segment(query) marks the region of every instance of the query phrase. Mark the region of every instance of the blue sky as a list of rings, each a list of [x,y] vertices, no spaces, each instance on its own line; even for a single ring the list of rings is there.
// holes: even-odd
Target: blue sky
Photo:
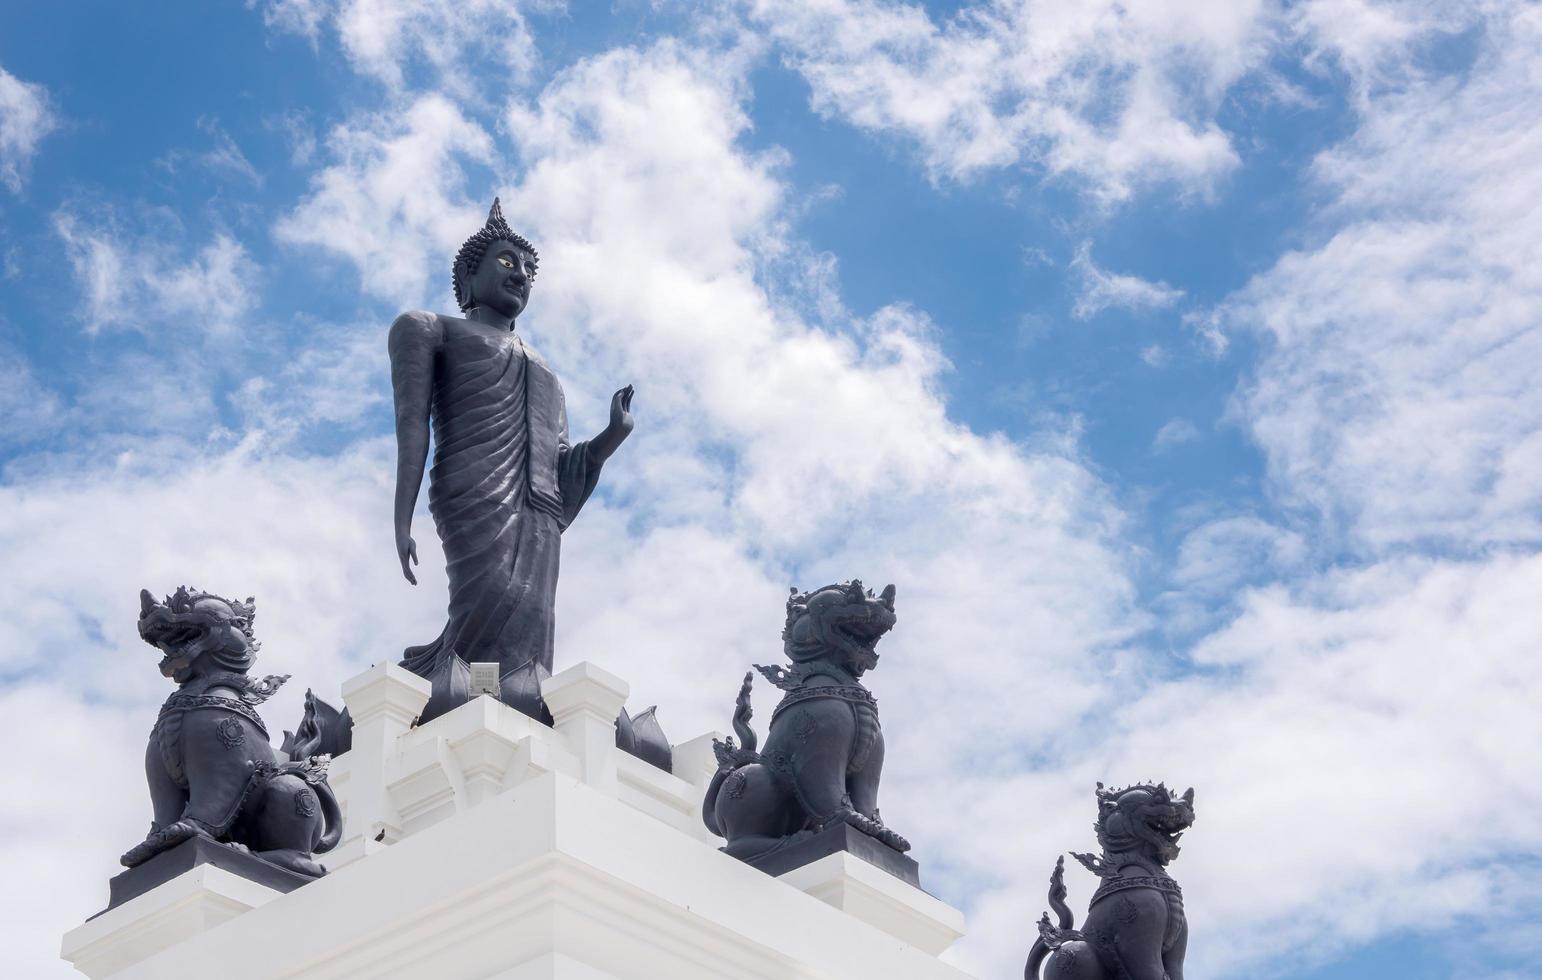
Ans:
[[[1,928],[30,975],[62,975],[55,937],[101,905],[103,882],[145,821],[137,745],[164,691],[131,627],[138,589],[191,585],[258,598],[266,668],[298,678],[272,703],[271,728],[298,714],[298,699],[439,630],[445,582],[421,515],[422,584],[413,591],[393,568],[389,512],[393,462],[383,333],[402,308],[449,309],[448,260],[495,196],[543,256],[525,332],[562,376],[577,432],[598,431],[610,390],[634,381],[638,429],[568,538],[559,605],[558,665],[591,658],[627,677],[677,740],[724,724],[742,665],[774,651],[784,589],[852,577],[898,584],[900,621],[874,679],[890,736],[884,815],[915,843],[930,888],[969,913],[971,934],[950,956],[983,977],[1020,969],[1056,853],[1088,846],[1093,780],[1195,784],[1200,818],[1175,869],[1190,899],[1193,975],[1224,977],[1525,977],[1540,948],[1538,721],[1542,507],[1542,199],[1538,8],[1504,0],[1468,4],[1051,0],[923,7],[874,2],[516,4],[479,0],[255,0],[247,5],[31,3],[0,11],[0,447],[0,713],[9,740],[51,749],[15,764],[19,779],[50,790],[3,802],[6,867],[59,882],[41,902],[10,891]]]

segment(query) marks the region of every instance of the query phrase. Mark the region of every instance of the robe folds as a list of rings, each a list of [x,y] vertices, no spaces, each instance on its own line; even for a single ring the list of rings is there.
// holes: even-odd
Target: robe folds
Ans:
[[[569,444],[563,389],[549,367],[516,334],[468,321],[415,312],[399,318],[391,333],[391,358],[399,406],[403,400],[402,385],[431,371],[430,418],[435,449],[429,477],[429,508],[443,546],[449,583],[448,623],[436,641],[406,650],[401,665],[441,686],[447,674],[473,662],[499,662],[502,675],[532,665],[548,675],[553,661],[554,609],[562,531],[571,523],[596,485],[600,468],[588,460],[587,443]]]

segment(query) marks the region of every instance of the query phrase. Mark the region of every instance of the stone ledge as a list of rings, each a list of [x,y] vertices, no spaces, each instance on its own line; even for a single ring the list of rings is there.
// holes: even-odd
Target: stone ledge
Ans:
[[[912,858],[848,824],[840,824],[754,859],[745,862],[773,876],[781,876],[790,871],[837,853],[846,852],[916,888],[920,888],[918,864]]]
[[[840,851],[783,874],[778,879],[932,956],[939,955],[964,933],[965,923],[961,912],[920,889],[907,884],[845,851]]]
[[[178,946],[249,911],[282,896],[282,892],[250,880],[212,864],[199,864],[166,882],[97,915],[64,935],[60,955],[93,980],[117,974],[151,957]]]
[[[587,967],[586,977],[721,980],[725,977],[842,978],[849,980],[964,980],[965,975],[909,942],[897,942],[895,930],[845,911],[832,897],[788,886],[569,776],[547,772],[243,916],[171,947],[123,972],[120,980],[211,975],[206,966],[218,961],[221,980],[264,980],[274,976],[402,978],[432,976],[437,980],[483,980],[491,976],[538,977],[557,960]],[[942,903],[843,853],[857,879],[865,872],[882,883],[857,882],[878,891],[900,889],[900,908],[949,910]],[[910,933],[935,947],[940,929],[911,924]]]
[[[248,852],[201,837],[195,837],[165,851],[137,866],[126,870],[113,877],[109,882],[110,896],[108,907],[90,918],[93,919],[201,865],[211,865],[281,893],[286,893],[316,879],[279,867]]]
[[[387,717],[403,725],[410,725],[429,700],[431,692],[431,683],[392,662],[386,661],[372,666],[365,671],[346,680],[342,687],[342,697],[357,730],[358,726],[380,717]]]
[[[492,697],[479,696],[415,728],[401,722],[406,710],[376,713],[369,722],[355,722],[354,749],[333,763],[342,773],[332,784],[347,819],[342,844],[324,861],[329,868],[340,869],[488,801],[546,773],[558,772],[589,782],[599,790],[704,843],[720,843],[703,826],[700,815],[701,798],[716,769],[711,732],[675,747],[678,775],[664,771],[615,748],[615,716],[628,688],[623,680],[590,663],[580,662],[543,683],[549,706],[560,716],[555,726],[544,725]],[[405,697],[414,694],[403,670],[390,665],[370,669],[344,686],[355,701],[357,691],[378,688]]]

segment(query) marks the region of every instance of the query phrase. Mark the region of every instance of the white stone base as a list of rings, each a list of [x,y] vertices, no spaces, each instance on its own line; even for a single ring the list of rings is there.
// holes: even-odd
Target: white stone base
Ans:
[[[67,933],[62,943],[62,956],[92,979],[114,975],[125,965],[136,963],[208,931],[248,911],[281,897],[282,893],[212,865],[199,865],[146,893],[101,914]]]
[[[210,867],[196,869],[70,932],[63,955],[93,978],[401,977],[596,980],[600,978],[869,978],[888,980],[965,977],[935,957],[963,931],[958,911],[847,854],[834,855],[775,879],[719,852],[696,815],[707,774],[706,737],[676,747],[676,776],[614,750],[610,723],[626,694],[624,682],[583,663],[552,678],[554,730],[483,697],[415,730],[401,723],[426,685],[394,668],[376,668],[347,685],[391,709],[357,713],[355,749],[345,756],[340,791],[348,803],[347,852],[322,857],[333,873],[283,896]]]
[[[837,852],[812,863],[782,874],[778,879],[929,954],[938,955],[964,934],[965,923],[962,913],[925,892],[913,887],[847,852]]]

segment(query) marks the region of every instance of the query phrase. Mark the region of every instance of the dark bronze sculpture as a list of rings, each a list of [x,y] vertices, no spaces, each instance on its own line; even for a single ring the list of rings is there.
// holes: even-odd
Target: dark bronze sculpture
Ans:
[[[673,770],[673,749],[656,716],[658,706],[651,706],[634,717],[623,707],[616,721],[616,747],[668,773]]]
[[[336,758],[351,750],[352,734],[351,717],[346,707],[340,711],[307,688],[301,722],[293,732],[285,730],[280,750],[291,759],[307,758],[324,755]]]
[[[141,592],[140,636],[164,654],[159,670],[179,685],[160,710],[146,753],[146,768],[153,808],[153,821],[147,838],[123,855],[121,863],[132,869],[187,841],[200,840],[243,851],[294,874],[313,879],[326,873],[312,856],[335,847],[342,831],[341,812],[325,777],[326,756],[290,758],[274,750],[256,707],[277,691],[288,675],[248,678],[259,645],[253,636],[254,601],[239,602],[181,587],[162,603]]]
[[[401,665],[434,682],[434,693],[421,718],[426,721],[469,699],[467,662],[499,662],[509,703],[529,701],[530,671],[549,676],[553,658],[554,609],[561,537],[594,489],[602,466],[632,431],[631,385],[612,395],[609,425],[591,441],[569,444],[563,390],[546,363],[514,332],[515,321],[526,306],[538,262],[534,248],[507,225],[496,199],[484,227],[465,242],[454,260],[452,283],[463,317],[409,311],[396,319],[389,336],[398,446],[395,516],[396,547],[404,576],[415,585],[416,546],[409,532],[423,476],[432,424],[436,455],[430,477],[429,504],[445,553],[450,595],[447,627],[434,642],[407,650]]]
[[[1052,926],[1047,913],[1039,921],[1040,936],[1032,947],[1025,970],[1025,980],[1037,980],[1047,957],[1043,977],[1072,980],[1182,980],[1188,932],[1180,888],[1165,868],[1179,853],[1178,841],[1194,819],[1192,788],[1175,798],[1164,785],[1139,784],[1111,791],[1097,784],[1098,818],[1095,828],[1103,854],[1072,853],[1077,860],[1101,879],[1082,930],[1074,929],[1074,917],[1065,902],[1064,857],[1059,859],[1050,880],[1049,903],[1059,923]]]
[[[724,852],[765,869],[767,858],[816,834],[842,826],[853,828],[895,852],[908,851],[909,843],[882,823],[876,799],[885,750],[875,700],[859,679],[877,663],[876,642],[895,625],[893,585],[876,597],[856,580],[789,597],[783,642],[792,667],[755,667],[785,694],[773,713],[764,750],[756,752],[757,736],[749,726],[752,674],[745,674],[732,724],[742,744],[730,738],[713,743],[720,764],[703,801],[703,819],[709,830],[726,838]]]

